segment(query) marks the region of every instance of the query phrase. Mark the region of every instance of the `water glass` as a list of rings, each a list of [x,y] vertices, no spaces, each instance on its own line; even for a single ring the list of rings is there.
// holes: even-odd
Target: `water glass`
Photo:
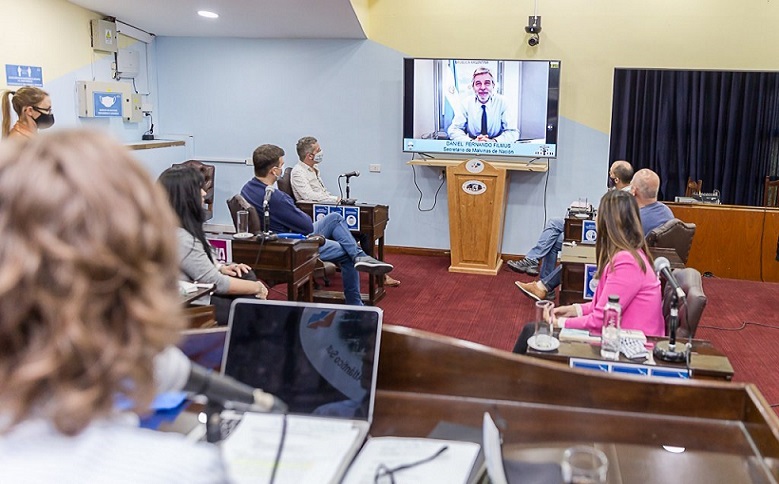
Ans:
[[[605,484],[607,481],[608,463],[608,459],[603,452],[590,446],[575,446],[565,450],[561,464],[562,473],[564,482],[568,484]]]
[[[554,306],[554,302],[545,300],[535,302],[535,325],[534,340],[536,348],[543,349],[552,348],[554,343],[552,323],[552,313]]]
[[[245,210],[240,210],[236,212],[237,226],[237,233],[242,234],[248,234],[249,218],[249,212]]]

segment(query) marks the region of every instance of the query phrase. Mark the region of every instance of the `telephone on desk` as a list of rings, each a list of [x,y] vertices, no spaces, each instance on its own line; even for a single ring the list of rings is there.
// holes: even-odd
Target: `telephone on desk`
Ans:
[[[573,202],[569,205],[568,212],[569,216],[584,219],[591,218],[594,213],[594,207],[586,201],[579,200]]]

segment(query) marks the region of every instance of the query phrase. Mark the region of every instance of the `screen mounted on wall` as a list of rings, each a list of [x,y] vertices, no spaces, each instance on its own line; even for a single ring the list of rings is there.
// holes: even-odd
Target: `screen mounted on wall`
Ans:
[[[557,154],[557,140],[560,73],[560,61],[435,59],[405,58],[404,63],[404,103],[403,152],[508,157],[555,158]]]

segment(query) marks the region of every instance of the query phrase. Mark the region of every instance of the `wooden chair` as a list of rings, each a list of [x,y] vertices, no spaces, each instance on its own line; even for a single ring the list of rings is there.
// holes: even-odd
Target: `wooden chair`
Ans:
[[[697,180],[697,182],[688,177],[685,195],[687,197],[691,197],[695,194],[702,192],[702,180]]]
[[[205,199],[204,199],[207,209],[207,213],[206,220],[210,220],[213,216],[214,192],[215,165],[209,165],[197,160],[188,160],[179,164],[174,164],[173,166],[181,165],[193,167],[202,173],[204,180],[202,188],[206,193]]]
[[[764,186],[764,193],[763,206],[768,207],[779,207],[779,177],[775,176],[766,176]]]
[[[683,269],[674,269],[673,273],[683,291],[686,295],[685,301],[679,303],[679,308],[678,323],[676,333],[677,338],[694,338],[702,313],[707,303],[707,297],[703,291],[701,273],[695,269],[691,268],[685,268]],[[672,295],[674,291],[670,284],[666,284],[664,292],[663,303],[663,313],[666,323],[666,334],[670,333],[670,308]]]
[[[650,231],[646,236],[647,245],[650,247],[671,248],[675,250],[684,264],[687,262],[695,233],[696,229],[696,225],[692,223],[686,223],[677,218],[673,218],[664,224]]]

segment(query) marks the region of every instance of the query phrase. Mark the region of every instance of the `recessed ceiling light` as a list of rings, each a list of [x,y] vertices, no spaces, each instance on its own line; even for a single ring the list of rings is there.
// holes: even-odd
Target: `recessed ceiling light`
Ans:
[[[203,10],[201,10],[196,13],[202,17],[214,19],[219,17],[220,16],[216,13],[209,11]]]

